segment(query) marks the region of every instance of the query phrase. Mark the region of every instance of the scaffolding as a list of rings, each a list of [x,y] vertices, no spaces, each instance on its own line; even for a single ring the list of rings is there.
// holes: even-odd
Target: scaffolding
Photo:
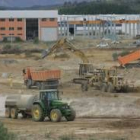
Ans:
[[[117,40],[119,35],[124,35],[125,38],[133,38],[140,34],[140,15],[60,15],[58,21],[59,19],[59,36],[62,37],[67,37],[74,36],[72,37],[81,36],[91,38],[109,38],[113,40]]]

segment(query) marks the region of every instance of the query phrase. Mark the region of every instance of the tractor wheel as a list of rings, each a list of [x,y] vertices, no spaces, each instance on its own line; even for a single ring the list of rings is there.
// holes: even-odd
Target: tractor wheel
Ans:
[[[33,105],[32,110],[32,119],[37,122],[42,121],[44,121],[44,113],[40,105]]]
[[[74,121],[76,116],[76,112],[71,108],[71,114],[69,116],[65,116],[66,120],[69,121]]]
[[[42,86],[40,82],[37,82],[36,85],[38,90],[40,90]]]
[[[28,89],[30,89],[32,84],[32,80],[30,79],[28,79],[26,83],[27,90]]]
[[[53,109],[50,113],[50,118],[52,122],[60,122],[62,117],[61,111],[58,109]]]
[[[109,83],[107,88],[107,92],[112,93],[114,92],[114,87],[112,83]]]
[[[103,92],[107,92],[107,84],[105,83],[104,82],[101,86],[101,91]]]
[[[11,111],[11,118],[13,119],[17,119],[18,117],[18,110],[16,108],[12,108]]]
[[[85,92],[83,91],[88,91],[88,84],[86,83],[82,83],[81,86],[82,91]]]
[[[11,118],[11,108],[7,107],[5,110],[5,117],[7,118]]]

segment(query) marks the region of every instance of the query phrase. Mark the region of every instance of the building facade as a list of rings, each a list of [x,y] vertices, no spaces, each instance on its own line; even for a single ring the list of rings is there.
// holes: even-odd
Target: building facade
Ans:
[[[56,10],[34,10],[25,10],[20,11],[16,10],[17,11],[12,10],[8,11],[7,10],[5,11],[0,11],[0,40],[2,40],[5,38],[10,39],[18,37],[25,41],[26,40],[32,40],[36,38],[37,38],[42,41],[54,41],[58,39],[58,11]]]

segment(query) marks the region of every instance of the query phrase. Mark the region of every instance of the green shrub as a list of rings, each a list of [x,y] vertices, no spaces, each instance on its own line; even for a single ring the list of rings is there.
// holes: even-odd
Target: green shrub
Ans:
[[[8,132],[7,128],[5,128],[3,124],[0,122],[0,140],[16,140],[16,138],[15,134],[11,133]]]
[[[118,55],[123,56],[124,56],[130,53],[129,51],[123,51]]]
[[[120,53],[116,53],[116,52],[112,54],[113,60],[116,61],[117,60],[119,56],[124,56],[130,53],[129,51],[123,51]]]
[[[9,44],[8,44],[4,46],[3,45],[3,50],[8,50],[12,48],[13,47]]]
[[[34,39],[34,44],[38,44],[39,43],[39,39],[37,38]]]
[[[112,56],[114,61],[116,61],[118,58],[118,53],[113,53]]]
[[[62,140],[74,140],[74,136],[72,135],[62,135],[64,136],[60,136],[59,139]]]
[[[23,41],[20,37],[16,37],[15,40],[15,42],[23,42]]]

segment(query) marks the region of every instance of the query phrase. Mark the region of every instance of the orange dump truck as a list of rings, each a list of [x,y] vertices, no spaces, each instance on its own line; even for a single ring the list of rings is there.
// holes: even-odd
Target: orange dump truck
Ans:
[[[32,68],[28,67],[29,68],[23,69],[23,73],[24,81],[25,84],[28,89],[32,87],[32,86],[36,86],[39,89],[53,89],[58,87],[61,74],[61,71],[59,70],[36,70]]]
[[[131,63],[129,62],[135,61],[139,59],[140,59],[140,50],[138,50],[136,51],[131,53],[127,55],[120,57],[118,57],[118,60],[121,66],[126,66],[124,65]]]

